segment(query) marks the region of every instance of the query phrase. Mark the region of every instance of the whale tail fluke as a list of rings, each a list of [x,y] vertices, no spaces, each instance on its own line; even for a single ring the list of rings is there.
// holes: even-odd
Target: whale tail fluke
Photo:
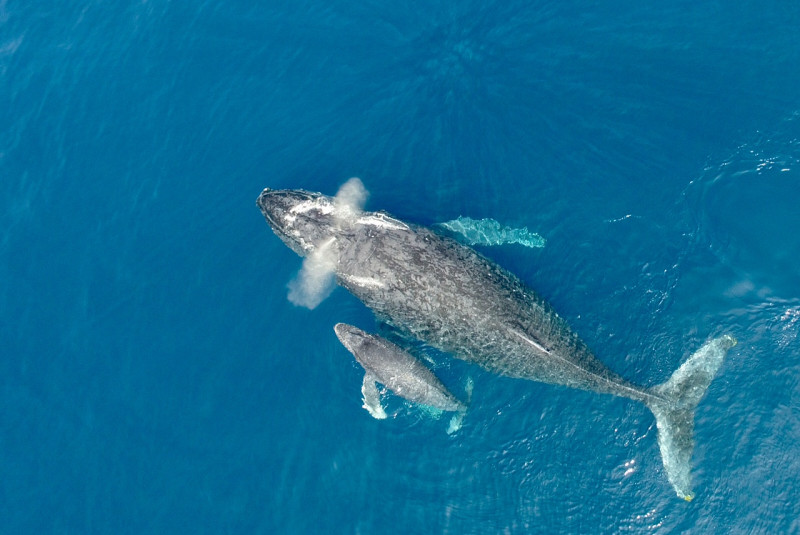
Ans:
[[[691,457],[694,444],[693,430],[695,409],[719,369],[728,350],[736,344],[736,339],[729,335],[725,335],[707,342],[676,370],[667,381],[650,389],[654,397],[646,403],[655,416],[658,433],[658,441],[667,477],[680,498],[690,501],[695,497],[691,490]]]

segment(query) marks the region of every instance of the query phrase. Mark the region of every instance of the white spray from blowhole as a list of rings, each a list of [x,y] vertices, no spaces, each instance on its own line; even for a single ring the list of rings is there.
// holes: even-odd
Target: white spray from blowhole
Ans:
[[[335,270],[338,259],[338,255],[335,235],[317,245],[314,251],[305,258],[301,268],[295,277],[288,284],[289,292],[287,298],[295,305],[313,309],[332,293],[335,288]],[[359,217],[368,196],[368,192],[359,178],[353,177],[344,183],[339,189],[333,200],[336,225],[334,230],[353,223]]]
[[[362,211],[369,194],[361,180],[357,177],[353,177],[346,181],[339,189],[334,198],[334,205],[336,208],[337,217],[340,221],[352,218],[357,218]]]

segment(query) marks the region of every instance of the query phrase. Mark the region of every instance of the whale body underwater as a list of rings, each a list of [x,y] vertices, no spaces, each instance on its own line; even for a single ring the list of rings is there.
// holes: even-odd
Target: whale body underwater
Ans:
[[[695,409],[723,361],[725,354],[737,342],[728,334],[709,340],[678,368],[666,382],[650,388],[635,385],[612,371],[593,355],[590,349],[545,300],[516,276],[469,247],[433,229],[396,219],[384,212],[365,212],[329,196],[299,189],[275,190],[266,188],[256,202],[273,231],[287,246],[303,257],[323,256],[338,283],[362,301],[378,318],[406,338],[417,339],[434,348],[503,376],[555,384],[628,398],[645,404],[656,417],[659,446],[667,478],[680,498],[692,500],[690,475]]]

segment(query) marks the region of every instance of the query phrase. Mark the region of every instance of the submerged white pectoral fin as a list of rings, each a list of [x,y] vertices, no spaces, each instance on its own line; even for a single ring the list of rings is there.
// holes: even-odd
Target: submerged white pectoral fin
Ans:
[[[491,246],[507,244],[519,244],[527,247],[536,248],[544,247],[546,241],[539,235],[529,231],[527,227],[515,228],[504,226],[495,220],[487,218],[478,220],[467,217],[460,216],[456,219],[439,224],[440,226],[460,235],[465,242],[470,245],[480,245]]]
[[[376,384],[376,380],[375,376],[368,372],[364,376],[361,390],[363,397],[364,407],[375,419],[386,419],[387,415],[381,404],[380,395]]]
[[[694,423],[694,411],[721,365],[727,351],[737,343],[732,336],[726,335],[707,342],[673,373],[670,379],[652,389],[655,398],[647,403],[656,418],[659,446],[666,474],[678,496],[689,502],[695,497],[691,490],[691,458],[694,445],[693,429]]]

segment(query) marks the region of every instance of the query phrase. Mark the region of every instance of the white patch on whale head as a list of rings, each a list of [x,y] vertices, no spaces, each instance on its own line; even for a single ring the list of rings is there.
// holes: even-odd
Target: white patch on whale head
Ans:
[[[341,275],[347,283],[364,288],[383,288],[387,285],[378,279],[374,278],[357,276],[355,275]]]
[[[372,226],[378,228],[397,230],[410,230],[408,225],[383,213],[378,212],[375,213],[364,215],[357,219],[357,223],[360,224]]]

